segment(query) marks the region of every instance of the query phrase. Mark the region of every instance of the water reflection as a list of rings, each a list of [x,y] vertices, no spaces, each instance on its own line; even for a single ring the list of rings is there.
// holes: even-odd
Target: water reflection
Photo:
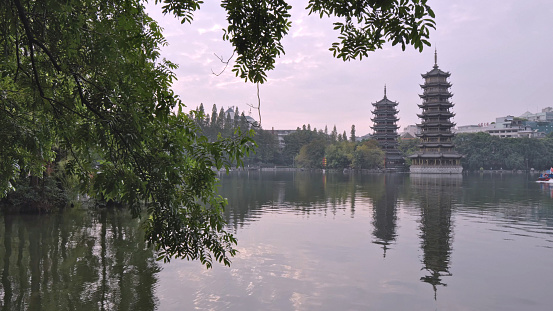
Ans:
[[[403,184],[404,176],[397,174],[387,174],[383,176],[382,185],[384,186],[379,189],[379,193],[376,193],[373,200],[373,221],[372,223],[374,227],[373,234],[376,240],[372,243],[382,245],[383,253],[383,257],[386,257],[386,252],[390,244],[394,242],[396,238],[396,223],[397,219],[396,212],[398,200],[399,189]]]
[[[234,173],[230,176],[222,176],[220,193],[223,197],[228,198],[229,204],[225,210],[225,217],[230,226],[235,231],[260,217],[261,214],[268,212],[282,212],[291,211],[305,215],[321,213],[335,213],[339,210],[344,209],[348,203],[352,217],[355,212],[355,196],[356,174],[323,174],[316,172],[272,172],[266,173],[255,171],[244,171]]]
[[[242,172],[222,177],[221,194],[230,200],[225,217],[237,237],[239,252],[230,269],[219,265],[208,271],[197,262],[174,260],[160,271],[153,252],[145,248],[139,224],[126,213],[116,210],[92,211],[74,210],[58,215],[0,217],[0,310],[193,310],[508,310],[547,310],[553,303],[549,292],[553,271],[550,260],[553,255],[553,201],[550,196],[550,190],[520,175],[470,175],[462,177],[369,174],[290,172]]]
[[[0,216],[0,266],[2,270],[2,277],[0,291],[0,309],[5,311],[14,310],[153,310],[156,306],[156,299],[153,294],[157,279],[156,274],[160,269],[150,249],[145,248],[142,232],[137,221],[131,219],[129,213],[115,210],[98,212],[94,211],[73,210],[62,214],[44,215]]]
[[[438,285],[447,286],[442,280],[443,277],[452,275],[450,272],[450,258],[452,250],[453,235],[452,208],[453,197],[461,186],[462,182],[462,175],[419,175],[411,174],[410,178],[411,188],[417,192],[419,197],[419,205],[421,210],[420,221],[420,232],[421,246],[423,253],[423,269],[428,273],[420,279],[432,285],[436,298],[437,288]]]
[[[540,189],[543,193],[551,198],[553,198],[553,184],[547,183],[539,183]]]

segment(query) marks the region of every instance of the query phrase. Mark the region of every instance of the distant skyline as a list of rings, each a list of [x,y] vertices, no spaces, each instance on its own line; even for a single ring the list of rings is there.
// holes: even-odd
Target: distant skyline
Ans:
[[[518,116],[527,111],[534,113],[553,105],[553,27],[550,22],[553,15],[553,2],[545,0],[516,1],[512,0],[465,0],[433,1],[429,2],[436,15],[437,30],[431,32],[432,47],[426,47],[421,54],[408,46],[405,52],[398,46],[393,47],[389,44],[360,61],[345,62],[334,58],[328,48],[336,41],[337,33],[333,30],[332,19],[306,15],[307,1],[291,1],[292,26],[283,43],[286,54],[277,60],[276,69],[268,73],[268,81],[260,87],[262,125],[264,129],[293,129],[304,124],[320,129],[337,127],[338,133],[349,132],[352,124],[356,126],[356,135],[361,136],[371,132],[373,103],[383,98],[385,84],[388,99],[398,102],[400,132],[405,126],[421,122],[418,118],[422,79],[421,74],[431,70],[434,63],[434,48],[438,53],[439,69],[450,72],[455,116],[453,120],[458,126],[492,122],[498,117],[508,115]],[[162,56],[178,64],[174,89],[190,110],[203,103],[207,113],[211,113],[212,106],[222,107],[235,106],[258,120],[257,111],[247,105],[257,105],[256,85],[244,82],[232,73],[232,60],[225,72],[216,77],[212,72],[220,73],[224,66],[215,55],[228,59],[233,52],[229,43],[222,40],[222,29],[226,26],[225,13],[218,1],[206,1],[195,15],[192,24],[182,24],[176,19],[161,14],[161,6],[147,5],[149,14],[162,26],[169,46],[162,48]]]

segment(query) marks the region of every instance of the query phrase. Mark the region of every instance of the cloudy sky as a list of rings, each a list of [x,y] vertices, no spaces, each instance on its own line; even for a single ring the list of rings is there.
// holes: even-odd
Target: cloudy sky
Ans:
[[[431,46],[420,53],[411,47],[402,52],[401,47],[388,45],[360,61],[345,62],[334,58],[328,49],[338,34],[332,29],[332,19],[308,16],[305,9],[307,1],[291,1],[292,27],[283,43],[287,54],[277,60],[276,69],[268,74],[268,82],[260,86],[262,127],[266,129],[293,129],[306,123],[318,129],[336,126],[339,132],[345,131],[349,134],[352,123],[356,126],[358,136],[371,132],[372,103],[382,99],[385,84],[388,98],[399,103],[400,132],[405,126],[419,122],[418,118],[422,79],[421,74],[431,70],[434,63],[434,47],[438,52],[438,64],[441,70],[450,71],[455,115],[453,121],[459,125],[464,125],[495,121],[496,117],[509,115],[518,116],[527,111],[534,112],[553,105],[553,0],[428,0],[436,15],[437,29],[431,32]],[[174,88],[188,108],[194,108],[203,103],[208,114],[215,103],[219,107],[235,106],[258,120],[257,111],[248,105],[257,105],[257,86],[235,77],[229,68],[219,76],[212,74],[225,68],[215,54],[226,59],[233,53],[230,44],[221,39],[225,25],[225,13],[217,1],[206,1],[195,15],[193,24],[183,24],[169,16],[162,16],[160,6],[148,5],[148,12],[162,26],[169,45],[162,50],[162,56],[180,65]]]

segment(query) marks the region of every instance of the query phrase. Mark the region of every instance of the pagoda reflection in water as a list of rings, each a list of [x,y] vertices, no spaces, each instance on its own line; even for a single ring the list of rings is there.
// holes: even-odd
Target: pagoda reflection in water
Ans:
[[[373,205],[373,224],[374,228],[373,235],[376,239],[372,243],[382,245],[383,252],[383,256],[386,257],[386,252],[390,244],[394,243],[397,235],[396,231],[397,225],[397,213],[398,189],[403,182],[404,175],[396,174],[384,174],[384,186],[379,195],[374,198]]]
[[[410,174],[411,187],[418,195],[421,212],[420,225],[420,230],[421,246],[423,253],[423,266],[422,270],[426,271],[425,276],[421,277],[421,281],[431,284],[436,295],[438,285],[447,286],[443,281],[444,277],[451,276],[450,269],[450,258],[452,250],[453,234],[453,226],[451,216],[452,215],[453,195],[461,185],[462,181],[462,175],[454,174],[449,175],[437,174]]]

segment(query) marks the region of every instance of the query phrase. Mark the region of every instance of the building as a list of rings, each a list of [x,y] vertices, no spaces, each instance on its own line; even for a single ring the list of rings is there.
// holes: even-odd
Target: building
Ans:
[[[279,147],[281,150],[284,149],[285,145],[285,141],[284,137],[292,133],[296,132],[296,130],[275,130],[273,126],[271,133],[277,137],[279,143]]]
[[[491,125],[486,123],[481,123],[483,124],[473,125],[469,125],[459,126],[455,129],[451,130],[456,134],[465,133],[471,133],[486,132],[486,134],[489,130],[493,130],[495,128],[493,122]]]
[[[483,123],[476,125],[470,125],[460,126],[454,131],[456,134],[465,133],[470,133],[485,132],[501,138],[520,138],[524,137],[533,138],[541,138],[550,133],[553,132],[553,107],[547,107],[542,109],[542,111],[534,114],[529,112],[524,113],[518,117],[510,115],[495,118],[495,122],[489,123]]]
[[[413,139],[416,135],[420,133],[420,129],[415,125],[409,125],[405,127],[404,127],[403,131],[400,135],[402,138],[406,136],[409,137],[413,137]]]
[[[496,118],[496,122],[493,124],[493,128],[487,130],[488,133],[493,136],[498,136],[502,138],[510,138],[533,137],[537,137],[537,132],[534,132],[531,127],[526,125],[526,119],[514,117],[509,115],[510,116],[500,117]]]
[[[549,122],[553,121],[553,108],[551,107],[545,107],[547,108],[543,108],[541,112],[533,114],[527,111],[519,117],[529,121],[544,122]]]
[[[372,139],[373,137],[371,133],[367,133],[369,134],[366,134],[362,136],[356,136],[356,142],[361,142],[363,141]]]
[[[225,117],[227,117],[234,121],[235,118],[235,110],[236,112],[238,108],[233,106],[229,106],[225,112]],[[245,114],[246,121],[249,125],[250,127],[253,126],[257,126],[258,124],[256,120],[250,116],[248,115],[246,116]],[[240,116],[241,115],[237,116],[240,117]]]
[[[422,76],[425,81],[424,85],[420,85],[424,93],[420,96],[423,101],[419,106],[423,112],[417,116],[422,120],[421,124],[416,124],[420,129],[420,133],[416,135],[421,139],[420,150],[416,153],[410,156],[411,162],[410,173],[462,173],[462,167],[460,161],[462,156],[455,152],[452,140],[454,135],[451,130],[454,125],[450,120],[454,115],[450,109],[454,106],[449,99],[453,96],[449,91],[451,84],[447,81],[451,73],[440,70],[437,64],[437,52],[435,52],[435,63],[433,69]]]
[[[400,127],[396,125],[398,120],[397,115],[398,112],[396,107],[399,103],[388,100],[386,94],[386,87],[384,87],[384,96],[382,100],[372,104],[376,108],[372,112],[375,117],[371,119],[375,124],[370,128],[374,130],[373,139],[377,140],[378,144],[385,153],[385,167],[387,170],[400,171],[404,169],[404,160],[398,148],[398,136],[397,129]]]

